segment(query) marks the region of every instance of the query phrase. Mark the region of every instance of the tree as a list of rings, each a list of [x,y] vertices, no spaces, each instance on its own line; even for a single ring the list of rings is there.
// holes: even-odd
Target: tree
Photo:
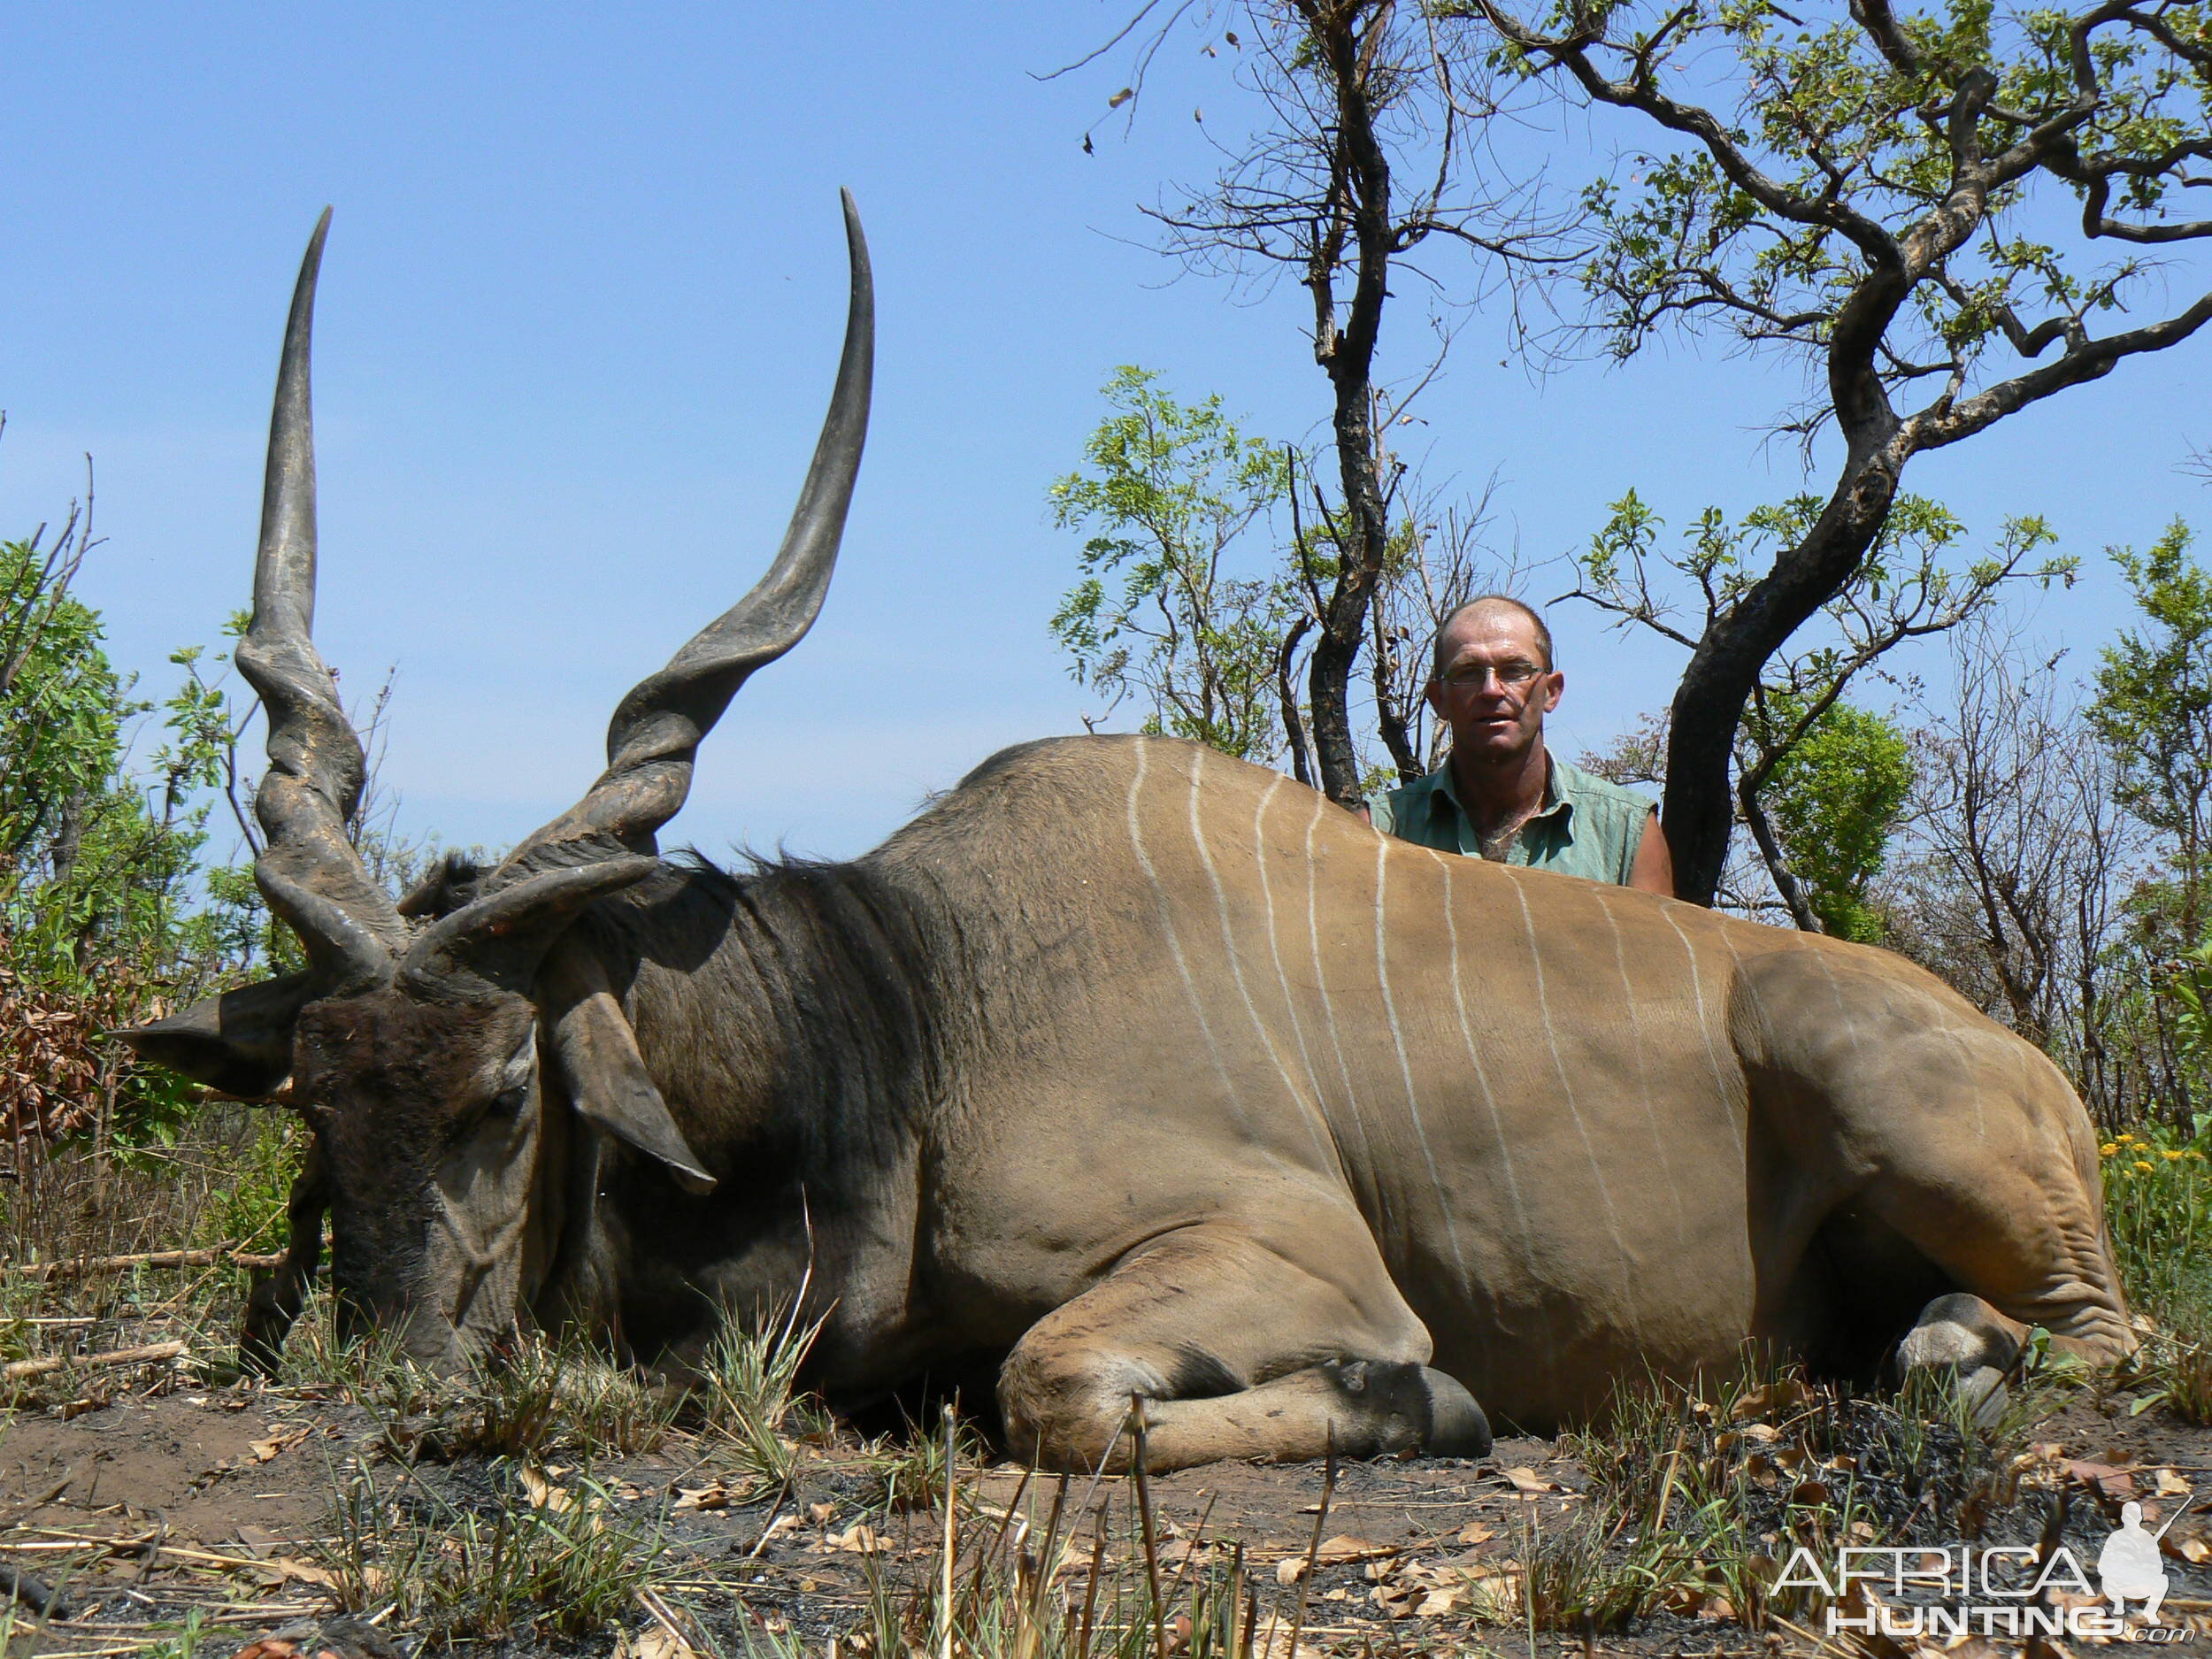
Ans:
[[[2113,1125],[2139,1118],[2166,1089],[2154,1032],[2136,1033],[2148,1009],[2128,1002],[2139,959],[2126,936],[2124,899],[2147,851],[2143,827],[2119,806],[2118,757],[2095,736],[2075,692],[2060,681],[2058,657],[2032,658],[1994,618],[1983,618],[1952,635],[1947,695],[1921,701],[1904,856],[1878,899],[1891,921],[1888,942],[1939,974],[1980,1008],[2050,1053],[2065,1067],[2100,1119]]]
[[[48,975],[68,975],[96,958],[136,950],[162,934],[200,843],[200,815],[187,803],[195,762],[187,758],[149,795],[125,775],[127,726],[153,705],[134,699],[104,655],[98,617],[66,590],[75,560],[58,561],[34,539],[0,545],[0,635],[15,640],[0,695],[0,931],[13,939],[16,956]],[[157,760],[165,766],[175,757],[165,749]]]
[[[1682,895],[1709,902],[1727,854],[1734,735],[1770,658],[1847,584],[1883,531],[1913,457],[1974,437],[2030,406],[2191,337],[2212,317],[2212,292],[2154,319],[2098,333],[2098,319],[2129,312],[2151,288],[2146,249],[2173,249],[2212,235],[2212,221],[2182,215],[2212,150],[2205,101],[2212,79],[2212,17],[2171,0],[2102,0],[2084,9],[1996,13],[1984,0],[1942,0],[1914,15],[1874,0],[1810,15],[1724,0],[1565,0],[1540,18],[1494,0],[1446,0],[1463,70],[1488,67],[1630,119],[1657,144],[1586,192],[1594,247],[1580,273],[1594,327],[1616,357],[1630,357],[1666,332],[1726,331],[1745,349],[1801,362],[1823,390],[1809,410],[1781,422],[1807,441],[1834,427],[1816,511],[1695,634],[1669,721],[1664,822]],[[2062,237],[2051,197],[2074,203],[2079,236]],[[2119,245],[2123,256],[2096,265],[2093,244]]]
[[[1125,365],[1102,388],[1111,411],[1086,443],[1087,468],[1055,481],[1048,495],[1056,526],[1090,533],[1080,555],[1084,577],[1064,598],[1050,624],[1081,680],[1116,703],[1134,694],[1147,708],[1142,729],[1185,736],[1241,758],[1268,761],[1298,739],[1294,705],[1287,738],[1276,726],[1279,659],[1299,605],[1266,532],[1289,487],[1288,452],[1266,440],[1246,437],[1223,412],[1219,396],[1181,404],[1160,388],[1156,373]]]
[[[1424,695],[1431,672],[1433,639],[1454,611],[1481,593],[1512,590],[1519,572],[1514,560],[1499,558],[1488,545],[1490,490],[1472,503],[1415,500],[1398,518],[1370,615],[1370,672],[1378,730],[1389,765],[1368,765],[1371,788],[1412,782],[1440,764],[1448,748],[1449,727],[1435,721]]]
[[[2102,653],[2089,721],[2118,763],[2117,799],[2131,813],[2172,848],[2172,874],[2163,906],[2177,950],[2187,950],[2205,941],[2205,889],[2212,861],[2212,578],[2188,556],[2191,531],[2177,519],[2145,555],[2125,548],[2113,549],[2147,627],[2127,632]]]
[[[1910,495],[1899,497],[1846,580],[1819,609],[1820,627],[1809,641],[1766,658],[1731,734],[1735,816],[1748,828],[1767,878],[1799,928],[1866,938],[1877,924],[1863,902],[1910,779],[1901,736],[1880,717],[1842,702],[1853,681],[1909,642],[1946,633],[1984,615],[2015,585],[2072,581],[2077,564],[2066,557],[2035,557],[2054,539],[2046,524],[2032,517],[2007,520],[1994,549],[1959,565],[1954,557],[1967,528],[1940,504]],[[1763,585],[1762,568],[1812,533],[1823,504],[1809,495],[1755,509],[1733,523],[1717,508],[1707,508],[1672,550],[1661,550],[1662,521],[1632,490],[1577,560],[1578,581],[1571,595],[1630,625],[1653,631],[1689,652],[1693,672],[1701,647]],[[1677,747],[1664,724],[1652,723],[1647,741],[1666,751],[1667,798],[1672,799]],[[1629,769],[1617,756],[1606,769],[1617,777]]]
[[[1266,111],[1258,127],[1211,184],[1155,214],[1168,231],[1168,249],[1193,268],[1263,280],[1286,272],[1310,293],[1311,351],[1329,380],[1336,494],[1332,500],[1313,476],[1312,532],[1331,551],[1306,572],[1314,618],[1307,680],[1318,784],[1340,804],[1357,805],[1371,781],[1351,716],[1353,667],[1370,638],[1371,611],[1393,565],[1393,495],[1401,470],[1388,449],[1387,434],[1429,378],[1425,373],[1394,395],[1378,382],[1375,365],[1393,271],[1433,240],[1491,256],[1508,249],[1541,258],[1534,229],[1477,230],[1510,215],[1506,200],[1469,196],[1460,165],[1470,113],[1435,50],[1425,17],[1387,0],[1256,0],[1237,9],[1249,39],[1229,30],[1224,40],[1244,53],[1245,77]],[[1372,677],[1379,729],[1402,773],[1418,716],[1386,665]]]
[[[1869,888],[1884,866],[1890,841],[1901,820],[1914,776],[1908,739],[1895,723],[1875,712],[1838,701],[1808,721],[1786,693],[1764,698],[1765,712],[1747,720],[1756,741],[1770,744],[1782,729],[1795,733],[1793,739],[1776,752],[1759,803],[1763,856],[1770,871],[1786,874],[1793,883],[1793,910],[1804,909],[1824,933],[1865,942],[1882,942],[1888,931],[1878,908],[1868,902]]]

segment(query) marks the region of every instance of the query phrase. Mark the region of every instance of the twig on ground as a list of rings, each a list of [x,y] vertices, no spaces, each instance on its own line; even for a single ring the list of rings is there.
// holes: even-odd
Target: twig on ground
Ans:
[[[166,1268],[206,1265],[225,1262],[239,1266],[272,1268],[279,1264],[282,1256],[247,1253],[229,1244],[199,1248],[134,1253],[44,1263],[5,1264],[4,1271],[24,1278],[42,1280],[121,1271],[141,1266]]]
[[[50,1356],[9,1363],[0,1369],[0,1375],[10,1380],[49,1374],[67,1368],[96,1368],[157,1362],[175,1357],[185,1353],[187,1346],[181,1340],[85,1356]]]

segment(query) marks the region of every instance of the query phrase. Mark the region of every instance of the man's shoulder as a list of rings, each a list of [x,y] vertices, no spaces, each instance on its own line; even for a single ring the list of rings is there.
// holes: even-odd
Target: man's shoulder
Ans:
[[[1633,790],[1561,760],[1553,757],[1555,785],[1561,796],[1573,803],[1578,812],[1632,818],[1639,824],[1655,809],[1655,803]]]
[[[1440,770],[1393,788],[1376,793],[1366,799],[1371,825],[1381,832],[1405,837],[1417,835],[1432,810],[1432,801],[1441,786],[1444,772]]]

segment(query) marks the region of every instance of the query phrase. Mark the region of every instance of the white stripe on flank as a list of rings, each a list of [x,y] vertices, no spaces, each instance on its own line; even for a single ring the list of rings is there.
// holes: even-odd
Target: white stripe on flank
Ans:
[[[1263,795],[1254,822],[1255,852],[1267,915],[1268,943],[1286,1010],[1317,1110],[1323,1104],[1324,1097],[1279,949],[1277,911],[1273,902],[1263,830],[1264,813],[1277,789],[1286,780],[1283,774],[1276,773]]]
[[[1325,1024],[1342,1084],[1346,1102],[1360,1138],[1363,1172],[1372,1192],[1375,1172],[1371,1144],[1348,1064],[1336,1027],[1319,945],[1317,906],[1317,883],[1314,856],[1314,837],[1325,813],[1332,809],[1328,798],[1316,791],[1314,810],[1305,834],[1305,861],[1308,880],[1308,923],[1316,993],[1319,998]]]
[[[1140,822],[1139,800],[1147,768],[1148,744],[1136,744],[1137,764],[1127,800],[1127,821],[1134,853],[1152,890],[1162,932],[1184,986],[1191,1010],[1200,1028],[1226,1097],[1240,1122],[1249,1131],[1249,1120],[1208,1020],[1175,929],[1170,905],[1145,845]]]
[[[1716,1083],[1717,1102],[1730,1129],[1736,1156],[1740,1163],[1745,1152],[1742,1133],[1738,1127],[1723,1067],[1715,1047],[1710,1021],[1707,1013],[1696,951],[1673,915],[1672,902],[1663,904],[1661,912],[1683,944],[1689,966],[1697,1018]]]
[[[1619,1229],[1617,1213],[1603,1176],[1601,1166],[1576,1098],[1572,1080],[1558,1048],[1550,1009],[1541,951],[1521,880],[1514,879],[1512,887],[1523,919],[1525,934],[1531,952],[1534,985],[1546,1040],[1564,1099],[1586,1153],[1623,1273],[1622,1305],[1628,1313],[1632,1332],[1640,1327],[1634,1311],[1637,1303],[1635,1270]]]
[[[1338,1168],[1334,1154],[1317,1119],[1316,1103],[1293,1078],[1246,985],[1222,884],[1199,818],[1199,793],[1206,750],[1201,748],[1194,752],[1188,802],[1189,824],[1194,843],[1210,884],[1230,971],[1260,1044],[1274,1064],[1296,1110],[1305,1123],[1324,1170]],[[1266,855],[1260,842],[1260,825],[1268,796],[1263,795],[1254,822],[1255,842],[1263,893],[1266,889]],[[1268,897],[1268,925],[1271,949],[1273,946],[1274,927],[1271,894]],[[1282,782],[1281,774],[1276,774],[1275,784]]]
[[[1626,965],[1623,936],[1617,918],[1607,901],[1607,889],[1601,883],[1592,887],[1591,895],[1609,925],[1615,941],[1617,966],[1620,976],[1622,996],[1628,1016],[1644,1108],[1659,1165],[1667,1177],[1676,1213],[1678,1244],[1687,1245],[1686,1217],[1678,1181],[1668,1161],[1665,1138],[1653,1098],[1645,1048],[1632,984]]]
[[[1542,1278],[1533,1242],[1533,1235],[1511,1156],[1510,1146],[1467,1010],[1464,995],[1452,870],[1449,856],[1440,853],[1435,854],[1444,883],[1444,912],[1448,926],[1451,993],[1467,1055],[1492,1125],[1501,1166],[1519,1235],[1532,1293],[1540,1285]],[[1535,1305],[1542,1321],[1548,1369],[1556,1377],[1557,1348],[1548,1310],[1540,1302]],[[1493,1292],[1493,1303],[1502,1308],[1502,1300]]]
[[[1377,837],[1375,910],[1375,943],[1378,979],[1383,1004],[1401,1068],[1411,1121],[1423,1154],[1440,1214],[1443,1217],[1461,1286],[1471,1287],[1472,1282],[1463,1256],[1454,1206],[1444,1187],[1425,1130],[1387,972],[1386,950],[1386,868],[1394,842],[1388,836]]]

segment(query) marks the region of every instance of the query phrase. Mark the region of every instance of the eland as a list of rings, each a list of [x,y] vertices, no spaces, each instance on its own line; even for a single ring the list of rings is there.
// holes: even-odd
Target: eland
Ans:
[[[1486,1449],[1491,1417],[1538,1430],[1591,1414],[1619,1381],[1729,1363],[1747,1340],[1855,1377],[1892,1363],[1955,1367],[1986,1392],[2038,1325],[2062,1348],[2103,1359],[2131,1347],[2086,1113],[2053,1064],[1922,971],[1884,951],[1733,919],[1665,898],[1394,841],[1286,777],[1165,737],[1070,737],[1001,752],[875,851],[849,863],[769,862],[733,871],[656,849],[687,794],[697,748],[748,676],[797,643],[822,606],[861,456],[871,385],[873,296],[849,197],[850,316],[828,419],[781,551],[757,588],[623,698],[609,729],[607,769],[578,803],[488,868],[456,860],[397,901],[373,880],[347,838],[364,757],[311,639],[316,565],[308,349],[325,214],[296,286],[278,377],[251,626],[235,655],[269,716],[258,887],[305,948],[305,970],[231,991],[127,1034],[140,1054],[231,1094],[295,1109],[312,1130],[286,1263],[259,1298],[249,1335],[278,1341],[330,1237],[330,1280],[355,1317],[387,1324],[424,1363],[457,1367],[519,1325],[593,1332],[680,1374],[719,1329],[801,1296],[821,1325],[808,1371],[833,1402],[865,1402],[932,1368],[989,1356],[1010,1447],[1051,1467],[1126,1466],[1135,1399],[1150,1464]]]

